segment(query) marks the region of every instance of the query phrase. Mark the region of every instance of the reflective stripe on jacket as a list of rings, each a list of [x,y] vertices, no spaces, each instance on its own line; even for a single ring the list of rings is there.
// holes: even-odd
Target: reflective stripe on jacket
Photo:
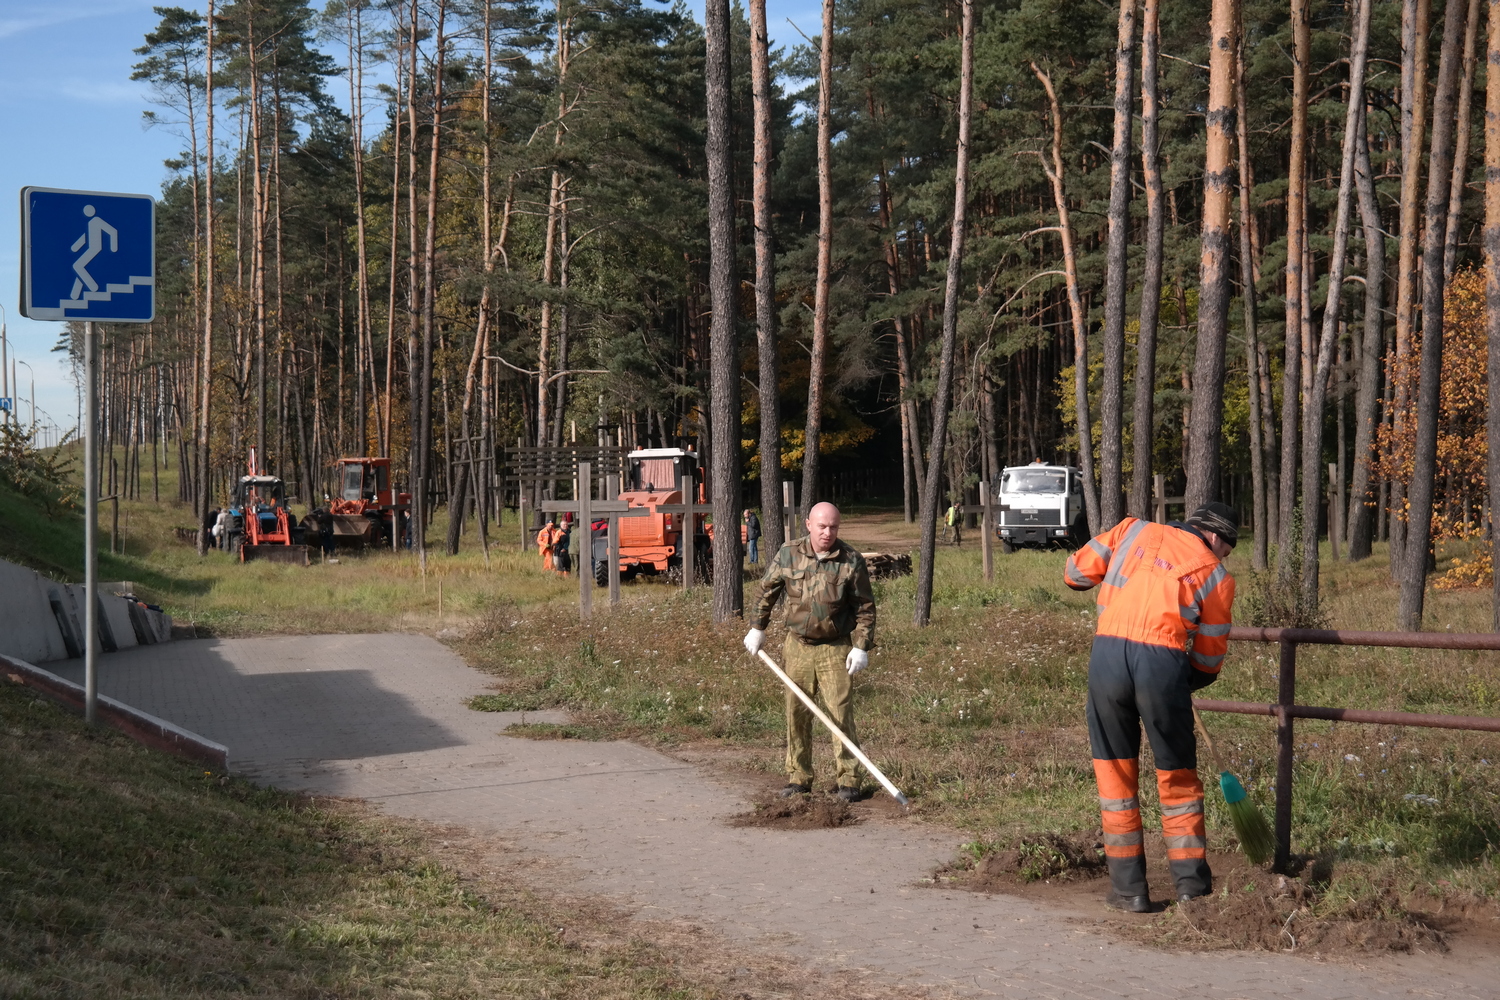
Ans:
[[[1068,558],[1063,577],[1069,588],[1082,591],[1099,585],[1097,634],[1187,651],[1191,640],[1190,662],[1195,669],[1217,674],[1226,652],[1236,582],[1199,533],[1184,524],[1164,525],[1127,517],[1112,529],[1092,539]]]

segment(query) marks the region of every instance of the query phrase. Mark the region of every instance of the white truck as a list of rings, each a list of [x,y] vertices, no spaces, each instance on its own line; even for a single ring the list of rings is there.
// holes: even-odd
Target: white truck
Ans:
[[[1011,553],[1022,547],[1075,549],[1089,539],[1080,472],[1076,467],[1036,463],[1005,468],[995,489],[995,499],[997,507],[996,530],[1003,552]]]

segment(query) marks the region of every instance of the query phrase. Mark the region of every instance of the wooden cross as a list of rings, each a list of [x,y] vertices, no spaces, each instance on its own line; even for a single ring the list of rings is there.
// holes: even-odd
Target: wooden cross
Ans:
[[[783,541],[791,541],[798,537],[800,533],[797,529],[797,518],[796,485],[791,481],[783,481],[782,485],[783,501]]]
[[[679,545],[683,571],[683,590],[689,590],[694,586],[696,514],[713,514],[713,505],[692,503],[690,499],[694,496],[692,476],[685,473],[681,478],[679,488],[685,502],[676,504],[659,504],[652,508],[644,508],[659,513],[670,513],[683,515],[679,532]],[[730,525],[737,526],[739,518],[733,518]]]
[[[1157,473],[1153,478],[1153,494],[1152,502],[1154,510],[1154,520],[1158,523],[1167,523],[1167,505],[1185,504],[1187,499],[1183,496],[1174,496],[1170,497],[1165,495],[1165,476]]]
[[[986,581],[992,583],[994,579],[992,546],[994,525],[993,514],[993,502],[989,482],[982,480],[979,484],[983,512],[981,525],[983,573]]]
[[[619,574],[618,518],[648,515],[651,511],[647,508],[630,506],[625,500],[597,500],[592,497],[593,486],[591,465],[587,462],[579,462],[577,466],[577,499],[573,501],[544,500],[539,507],[544,513],[569,512],[578,514],[579,527],[587,541],[585,546],[580,546],[588,555],[587,560],[577,559],[580,585],[580,619],[586,621],[591,617],[593,588],[596,584],[592,567],[592,522],[597,517],[608,519],[608,556],[610,563],[610,604],[619,604]],[[589,564],[586,572],[583,564],[586,560]]]

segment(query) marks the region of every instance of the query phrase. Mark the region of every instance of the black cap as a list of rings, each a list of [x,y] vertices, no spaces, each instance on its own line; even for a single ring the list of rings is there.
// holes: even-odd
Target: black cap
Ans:
[[[1214,502],[1198,508],[1188,517],[1186,523],[1204,530],[1213,532],[1232,548],[1237,544],[1239,519],[1235,510],[1224,503]]]

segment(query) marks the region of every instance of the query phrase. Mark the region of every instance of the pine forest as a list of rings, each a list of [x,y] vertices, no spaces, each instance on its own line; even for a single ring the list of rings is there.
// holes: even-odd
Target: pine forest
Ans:
[[[702,25],[685,6],[642,0],[332,0],[320,10],[293,0],[236,0],[198,10],[168,7],[137,50],[136,76],[153,87],[147,124],[181,137],[157,210],[157,321],[102,328],[105,453],[128,456],[101,472],[101,492],[149,496],[159,462],[176,464],[181,500],[206,514],[245,470],[250,450],[304,502],[331,492],[339,456],[387,455],[414,495],[420,551],[475,545],[518,500],[496,456],[511,448],[572,443],[693,447],[703,458],[719,520],[736,524],[740,506],[760,507],[771,551],[782,540],[782,481],[795,481],[800,500],[903,497],[907,520],[923,519],[926,563],[937,513],[1010,467],[1039,459],[1081,468],[1091,531],[1152,511],[1155,478],[1190,507],[1220,499],[1240,510],[1258,570],[1276,574],[1302,618],[1316,618],[1320,535],[1337,558],[1358,560],[1388,542],[1403,628],[1419,628],[1433,541],[1487,536],[1500,475],[1485,444],[1500,385],[1484,361],[1500,319],[1500,76],[1500,2],[1472,0],[827,0],[796,46],[770,47],[764,1],[709,0]],[[715,579],[715,615],[739,612],[739,575]],[[71,323],[62,346],[81,364],[83,325]],[[447,537],[427,537],[442,506]]]

